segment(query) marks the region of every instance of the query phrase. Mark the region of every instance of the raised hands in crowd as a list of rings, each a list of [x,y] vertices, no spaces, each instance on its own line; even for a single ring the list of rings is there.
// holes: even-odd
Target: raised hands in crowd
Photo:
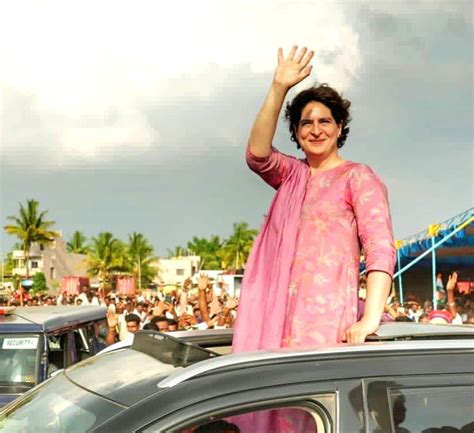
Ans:
[[[162,293],[152,301],[135,298],[109,298],[102,303],[108,307],[107,318],[107,327],[108,331],[105,343],[110,344],[128,337],[130,333],[140,329],[147,329],[163,331],[194,329],[221,328],[232,327],[235,321],[238,304],[238,298],[229,296],[222,287],[220,293],[216,293],[209,277],[204,273],[199,276],[197,287],[193,287],[191,279],[185,279],[181,290]]]

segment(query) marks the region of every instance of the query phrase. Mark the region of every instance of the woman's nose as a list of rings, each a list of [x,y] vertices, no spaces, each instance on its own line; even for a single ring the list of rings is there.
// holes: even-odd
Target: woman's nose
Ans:
[[[315,135],[319,135],[321,131],[319,126],[317,122],[314,122],[312,126],[311,132]]]

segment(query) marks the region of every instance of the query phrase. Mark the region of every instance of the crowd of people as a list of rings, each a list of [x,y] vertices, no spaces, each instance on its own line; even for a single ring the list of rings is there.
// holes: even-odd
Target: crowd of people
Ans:
[[[120,296],[113,293],[101,297],[98,290],[83,286],[79,294],[75,295],[60,294],[56,296],[49,295],[31,296],[25,291],[24,300],[26,306],[77,305],[101,305],[107,307],[108,345],[128,338],[130,334],[143,329],[155,330],[165,332],[194,329],[221,328],[233,327],[237,314],[238,298],[229,295],[223,282],[218,282],[217,291],[208,276],[202,275],[195,286],[190,278],[186,279],[180,289],[168,291],[158,290],[155,296],[147,298],[142,294],[130,296]],[[464,294],[456,290],[457,275],[454,271],[449,277],[443,290],[438,290],[438,297],[435,309],[431,300],[422,301],[413,294],[408,294],[405,301],[401,303],[393,290],[386,302],[382,322],[396,321],[402,322],[467,324],[474,325],[474,294]],[[361,276],[359,286],[359,315],[363,315],[366,286],[366,278]],[[14,293],[8,300],[9,305],[18,305],[18,295]]]
[[[230,295],[224,282],[220,281],[215,289],[210,277],[202,273],[195,286],[190,278],[186,279],[181,288],[174,290],[158,290],[154,296],[148,298],[141,294],[130,296],[122,296],[111,293],[101,297],[99,290],[83,286],[79,294],[69,295],[65,292],[55,296],[50,295],[30,296],[26,290],[23,294],[24,305],[30,306],[74,305],[79,306],[107,306],[107,322],[109,331],[106,339],[107,345],[128,338],[130,334],[143,329],[155,330],[165,332],[193,329],[222,328],[232,327],[235,321],[238,298]],[[19,306],[19,295],[14,292],[6,303],[12,306]]]
[[[402,304],[393,289],[386,303],[381,321],[386,322],[392,321],[440,324],[467,324],[474,325],[474,294],[462,293],[456,289],[458,276],[454,271],[448,278],[445,290],[437,290],[437,294],[436,305],[430,300],[421,301],[416,295],[409,293]],[[363,311],[365,295],[365,278],[361,277],[360,281],[359,298],[359,314]]]

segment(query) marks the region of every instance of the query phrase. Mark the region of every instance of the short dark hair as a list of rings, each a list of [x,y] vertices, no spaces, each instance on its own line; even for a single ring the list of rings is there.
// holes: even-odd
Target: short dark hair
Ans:
[[[350,129],[348,125],[352,119],[349,112],[349,108],[351,104],[350,100],[345,99],[334,89],[324,82],[323,84],[311,87],[302,91],[295,96],[291,102],[287,103],[285,111],[285,117],[289,124],[289,129],[291,136],[291,140],[297,143],[297,148],[300,149],[301,147],[297,139],[296,133],[300,121],[303,108],[310,102],[319,102],[329,108],[333,117],[337,124],[342,124],[341,130],[341,134],[337,142],[337,147],[341,148],[344,144],[347,138]]]
[[[141,320],[139,316],[135,314],[131,313],[125,316],[125,321],[128,322],[137,322],[135,323],[140,324]]]

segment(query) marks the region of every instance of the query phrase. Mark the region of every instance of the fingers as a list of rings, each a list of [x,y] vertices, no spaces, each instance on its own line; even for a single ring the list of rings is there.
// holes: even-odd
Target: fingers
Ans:
[[[302,56],[302,61],[300,61],[301,63],[302,68],[307,68],[310,62],[314,56],[314,51],[309,51],[304,58]],[[311,66],[310,67],[311,69]]]
[[[355,324],[348,329],[343,333],[342,341],[344,341],[350,344],[357,344],[364,343],[367,335],[368,335],[367,330]]]
[[[278,64],[279,64],[283,63],[284,59],[283,58],[283,52],[282,48],[279,48],[278,51]]]
[[[297,45],[294,45],[290,51],[288,57],[288,59],[293,60],[294,60],[295,55],[297,51],[298,47]]]
[[[312,69],[312,66],[311,65],[307,67],[302,70],[301,74],[303,78],[304,78],[308,77],[311,73]]]
[[[300,63],[307,51],[307,47],[303,47],[294,57],[294,61]]]

